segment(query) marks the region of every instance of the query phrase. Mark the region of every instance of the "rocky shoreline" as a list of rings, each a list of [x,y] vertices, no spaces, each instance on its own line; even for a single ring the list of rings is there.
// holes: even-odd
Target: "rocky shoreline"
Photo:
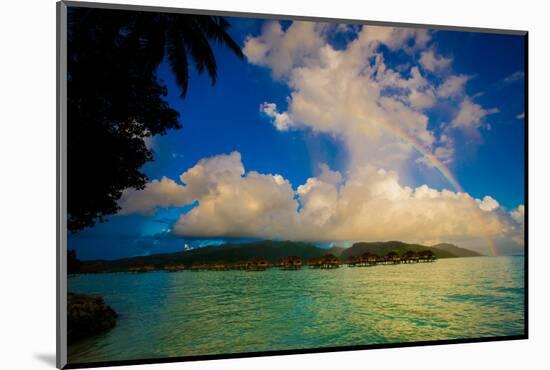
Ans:
[[[112,329],[116,325],[116,321],[118,314],[108,305],[104,301],[102,297],[98,296],[72,293],[68,293],[67,302],[67,339],[69,343]]]

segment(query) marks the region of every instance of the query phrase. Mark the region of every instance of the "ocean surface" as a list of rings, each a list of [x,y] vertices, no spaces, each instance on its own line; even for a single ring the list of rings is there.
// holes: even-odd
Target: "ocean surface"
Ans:
[[[90,294],[100,294],[119,315],[116,327],[105,333],[70,345],[68,351],[69,363],[74,363],[262,351],[327,347],[449,339],[520,335],[524,333],[524,258],[520,256],[441,259],[433,263],[406,264],[391,266],[358,267],[327,270],[303,268],[297,271],[270,270],[257,272],[227,271],[120,273],[79,275],[68,279],[69,291]]]

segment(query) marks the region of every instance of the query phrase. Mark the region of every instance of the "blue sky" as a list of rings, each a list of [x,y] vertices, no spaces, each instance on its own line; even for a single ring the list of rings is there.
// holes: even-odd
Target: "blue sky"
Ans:
[[[322,176],[320,163],[339,173],[343,179],[335,188],[341,190],[358,167],[381,163],[373,160],[357,161],[358,150],[349,135],[349,125],[341,130],[321,127],[322,122],[297,106],[300,98],[308,99],[306,81],[293,80],[292,73],[308,67],[313,77],[319,66],[306,59],[297,62],[281,75],[277,75],[279,59],[269,59],[266,53],[258,57],[252,54],[254,46],[271,47],[259,36],[267,33],[263,20],[230,18],[232,36],[243,47],[250,41],[246,59],[240,60],[223,47],[214,46],[218,66],[218,79],[214,87],[207,76],[192,72],[187,98],[181,99],[168,65],[162,63],[157,74],[168,86],[167,100],[172,107],[180,112],[183,128],[151,140],[155,161],[144,166],[143,170],[151,180],[172,179],[180,186],[185,186],[178,177],[202,159],[238,152],[246,174],[251,171],[267,175],[280,175],[296,190],[310,179]],[[427,118],[427,126],[423,129],[436,139],[431,145],[434,154],[438,146],[450,148],[443,140],[443,135],[452,141],[452,158],[441,157],[462,187],[472,198],[482,200],[486,195],[498,202],[498,208],[491,207],[487,221],[514,224],[515,216],[510,213],[524,202],[524,121],[520,115],[524,112],[523,37],[506,35],[443,31],[429,32],[429,42],[417,50],[405,50],[411,44],[420,42],[422,35],[414,36],[400,49],[380,43],[373,53],[382,56],[385,68],[398,70],[403,80],[412,77],[412,67],[417,66],[425,82],[419,93],[434,92],[451,76],[468,76],[461,91],[449,99],[438,99],[427,108],[406,111],[418,111]],[[198,246],[230,239],[244,240],[271,236],[246,231],[239,237],[237,229],[217,236],[207,231],[201,236],[202,225],[192,229],[188,226],[174,233],[174,225],[192,209],[201,207],[202,198],[183,204],[157,207],[151,212],[111,216],[107,222],[69,236],[69,248],[75,248],[82,259],[109,258],[182,250],[185,244]],[[405,148],[402,159],[384,168],[397,171],[400,186],[414,189],[422,185],[438,191],[445,189],[455,191],[438,171],[420,163],[418,153],[412,153]],[[355,26],[339,30],[330,27],[310,34],[336,51],[346,51],[359,34],[361,27]],[[470,101],[487,113],[470,127],[468,120],[457,119],[465,101]],[[277,114],[288,113],[290,129],[280,129],[275,124],[276,116],[259,107],[266,102],[275,104]],[[420,62],[422,53],[433,52],[436,65],[432,71]],[[290,33],[292,22],[282,22],[276,33],[281,40]],[[399,145],[400,141],[371,141],[365,136],[365,145]],[[502,245],[513,245],[511,235],[495,235],[495,239],[502,240]],[[480,243],[469,237],[462,244],[475,246]],[[517,251],[521,246],[514,245],[502,249],[509,252]],[[292,47],[290,42],[281,42],[277,48]],[[328,237],[318,241],[324,245],[332,243]],[[344,244],[345,235],[334,242]],[[288,235],[279,233],[274,238],[284,238]],[[181,230],[193,230],[190,237]],[[250,38],[256,38],[259,42],[253,45]],[[272,48],[273,55],[280,50]]]

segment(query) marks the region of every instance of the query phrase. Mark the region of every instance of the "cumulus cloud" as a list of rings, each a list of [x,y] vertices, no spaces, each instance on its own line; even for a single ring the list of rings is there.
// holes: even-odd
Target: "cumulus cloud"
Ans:
[[[325,163],[321,163],[319,166],[320,172],[319,177],[318,175],[319,180],[323,181],[323,182],[334,185],[338,185],[342,180],[343,178],[340,172],[331,170],[329,166]]]
[[[173,207],[190,202],[190,198],[184,190],[184,187],[180,185],[173,180],[163,176],[160,180],[154,180],[148,184],[144,190],[126,189],[123,193],[119,202],[121,209],[117,214],[124,215],[135,213],[146,215],[152,215],[160,207]]]
[[[328,25],[317,22],[295,22],[285,32],[279,22],[272,21],[264,24],[260,37],[248,37],[245,42],[243,52],[251,63],[271,67],[275,78],[284,78],[293,67],[307,64],[309,59],[313,59],[317,58],[319,49],[323,46],[323,41],[319,36]]]
[[[465,86],[470,77],[465,75],[453,75],[448,78],[437,88],[437,95],[443,98],[455,97],[463,94]]]
[[[270,68],[275,78],[285,81],[292,91],[285,109],[280,109],[274,103],[264,102],[261,106],[261,111],[271,118],[274,125],[278,130],[309,128],[315,132],[333,135],[343,140],[350,154],[350,168],[366,162],[383,167],[395,168],[412,155],[411,148],[396,137],[394,130],[401,130],[418,140],[427,150],[434,150],[435,135],[428,127],[428,118],[424,111],[434,105],[437,99],[436,89],[425,77],[416,65],[398,72],[386,64],[383,53],[379,50],[382,45],[392,52],[403,51],[411,55],[426,48],[431,39],[431,34],[425,30],[400,28],[364,26],[359,31],[356,38],[339,51],[327,41],[327,26],[308,22],[294,22],[285,30],[276,22],[268,22],[258,36],[247,38],[243,50],[250,63]]]
[[[523,204],[522,204],[517,207],[517,208],[510,212],[511,215],[513,219],[521,225],[523,226],[524,222],[525,212],[525,208]]]
[[[454,146],[454,140],[448,134],[442,133],[435,144],[433,153],[436,158],[445,165],[449,165],[452,161],[453,162],[455,150]],[[417,163],[421,163],[429,167],[433,167],[435,165],[425,157],[419,157],[416,161]]]
[[[287,113],[280,113],[277,109],[277,104],[265,102],[260,105],[260,111],[270,118],[271,118],[274,125],[279,131],[286,131],[292,123],[290,118]]]
[[[524,245],[525,223],[525,207],[522,203],[520,205],[509,213],[509,214],[515,222],[515,224],[512,228],[508,233],[511,237],[518,245],[522,246]]]
[[[495,199],[490,196],[485,196],[482,200],[478,201],[479,207],[482,211],[488,212],[492,211],[498,208],[499,204]]]
[[[160,207],[174,207],[189,204],[207,194],[221,182],[241,177],[244,173],[244,169],[239,152],[232,152],[231,154],[202,159],[192,168],[181,174],[180,178],[181,184],[164,176],[161,180],[153,180],[142,190],[126,189],[123,193],[119,202],[121,209],[118,214],[123,215],[133,213],[148,215],[152,214]]]
[[[524,112],[521,113],[517,115],[516,114],[516,119],[523,120],[525,116]]]
[[[338,50],[328,40],[331,29],[329,25],[309,22],[293,22],[285,29],[277,22],[267,22],[259,35],[247,37],[243,50],[250,63],[270,69],[274,78],[286,84],[291,90],[284,108],[268,101],[261,104],[260,110],[271,119],[275,128],[280,131],[309,129],[316,133],[328,134],[342,140],[349,154],[349,170],[368,163],[374,166],[398,170],[406,167],[411,160],[427,164],[410,146],[403,143],[399,136],[407,135],[445,163],[453,162],[455,151],[450,129],[437,131],[431,127],[427,113],[439,101],[451,101],[459,106],[456,116],[447,126],[477,135],[487,115],[495,113],[497,109],[487,109],[476,103],[465,92],[465,86],[471,76],[452,74],[452,59],[439,55],[431,41],[433,33],[417,29],[368,26],[355,27],[356,37]],[[385,61],[390,53],[404,53],[408,59],[396,66],[391,66]],[[426,73],[438,73],[438,79],[427,78]]]
[[[175,184],[171,179],[150,182],[144,190],[127,192],[123,201],[124,214],[154,212],[158,207],[179,206],[197,202],[197,206],[181,216],[174,226],[173,231],[176,235],[202,237],[248,237],[321,241],[365,240],[382,240],[397,239],[414,242],[441,241],[458,241],[469,238],[503,237],[517,226],[523,211],[522,206],[510,213],[503,212],[497,201],[488,195],[481,200],[464,193],[433,189],[425,185],[414,188],[402,185],[396,172],[383,170],[367,165],[359,168],[346,179],[337,171],[332,170],[325,164],[320,165],[320,174],[295,188],[282,176],[275,174],[263,174],[253,171],[245,172],[238,152],[202,159],[193,167],[184,172],[180,177],[185,184]]]
[[[444,69],[450,66],[452,59],[441,56],[437,56],[433,50],[427,50],[422,52],[419,61],[423,68],[428,71],[433,72],[439,71]]]
[[[481,105],[474,102],[467,96],[461,103],[457,114],[451,123],[452,127],[457,128],[468,134],[475,136],[479,135],[479,130],[483,124],[486,116],[499,112],[498,108],[484,109]]]

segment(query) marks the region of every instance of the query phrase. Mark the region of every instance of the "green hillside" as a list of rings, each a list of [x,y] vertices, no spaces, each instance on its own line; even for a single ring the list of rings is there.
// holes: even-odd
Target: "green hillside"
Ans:
[[[346,260],[353,256],[360,256],[365,253],[370,253],[382,256],[387,254],[392,251],[401,255],[408,251],[412,251],[418,253],[427,250],[431,250],[437,258],[467,257],[480,256],[478,253],[449,244],[441,244],[431,247],[418,244],[410,244],[398,241],[389,241],[387,242],[362,242],[356,243],[351,247],[345,250],[340,257],[341,259]]]
[[[482,254],[463,248],[458,247],[452,244],[446,243],[441,243],[436,245],[432,246],[432,248],[440,250],[446,251],[458,257],[471,257],[482,256]]]

